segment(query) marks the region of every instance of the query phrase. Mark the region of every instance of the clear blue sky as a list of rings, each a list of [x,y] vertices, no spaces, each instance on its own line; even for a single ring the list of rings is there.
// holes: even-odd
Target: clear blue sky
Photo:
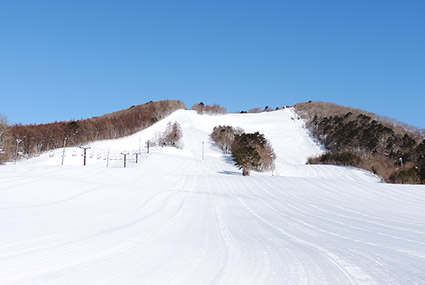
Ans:
[[[0,112],[8,117],[10,123],[38,123],[87,118],[126,108],[152,100],[177,99],[184,101],[189,108],[199,100],[207,104],[218,103],[232,112],[258,107],[290,105],[310,100],[331,102],[372,111],[425,129],[425,0],[388,0],[234,1],[230,0],[198,1],[128,1],[2,0],[0,6]]]

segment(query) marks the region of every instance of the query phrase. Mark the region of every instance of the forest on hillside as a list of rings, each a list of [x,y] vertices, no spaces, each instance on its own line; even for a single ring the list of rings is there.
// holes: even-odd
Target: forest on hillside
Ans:
[[[425,183],[425,141],[422,130],[370,113],[360,110],[322,102],[309,102],[295,105],[296,112],[306,121],[307,127],[315,137],[329,152],[319,157],[309,159],[309,163],[350,165],[368,170],[381,177],[384,181],[394,183]]]
[[[98,117],[94,117],[90,119],[76,120],[64,122],[56,122],[47,124],[29,125],[18,125],[8,126],[6,118],[0,117],[0,163],[21,157],[30,157],[46,151],[58,148],[63,146],[66,138],[66,146],[73,146],[83,145],[97,140],[114,139],[119,138],[133,134],[152,125],[173,112],[179,109],[186,109],[184,102],[173,100],[165,100],[156,102],[149,102],[145,104],[131,107],[127,109]]]

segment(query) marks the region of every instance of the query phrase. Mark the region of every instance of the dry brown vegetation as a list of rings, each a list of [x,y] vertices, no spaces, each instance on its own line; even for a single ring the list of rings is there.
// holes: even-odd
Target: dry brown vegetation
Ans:
[[[269,106],[265,106],[265,107],[266,108],[262,109],[258,107],[250,109],[247,111],[241,111],[238,113],[257,113],[268,112],[277,110],[281,110],[279,109],[281,108],[277,107],[274,109],[270,108]],[[285,108],[284,106],[283,108]]]
[[[331,153],[315,158],[310,158],[309,163],[322,163],[352,165],[371,171],[380,176],[384,181],[395,183],[425,183],[425,141],[422,135],[423,130],[371,113],[330,103],[319,102],[300,103],[294,106],[298,114],[304,119],[309,130]]]
[[[6,117],[0,114],[0,164],[1,164],[9,160],[11,157],[13,143],[9,128],[8,129],[7,119]]]
[[[254,108],[249,110],[248,109],[247,113],[260,113],[264,111],[260,108]]]
[[[193,105],[191,109],[192,110],[194,110],[198,112],[198,114],[218,115],[226,114],[227,112],[227,110],[223,107],[217,104],[211,105],[206,105],[202,102]]]
[[[24,155],[29,156],[50,150],[58,148],[63,146],[64,139],[67,138],[67,146],[72,146],[85,144],[96,140],[113,139],[123,137],[132,134],[150,126],[176,110],[181,109],[186,109],[185,105],[182,101],[168,100],[163,101],[151,102],[141,105],[133,106],[128,109],[98,117],[82,120],[35,125],[16,125],[7,128],[13,140],[18,139],[22,141],[18,144],[18,151]],[[8,156],[13,156],[16,152],[16,146],[12,145],[8,152]]]
[[[236,128],[229,126],[221,126],[221,125],[213,128],[213,132],[211,133],[211,137],[212,139],[215,143],[223,152],[227,154],[231,153],[231,147],[234,141],[235,137],[235,135],[240,135],[245,131],[241,128],[237,127]]]

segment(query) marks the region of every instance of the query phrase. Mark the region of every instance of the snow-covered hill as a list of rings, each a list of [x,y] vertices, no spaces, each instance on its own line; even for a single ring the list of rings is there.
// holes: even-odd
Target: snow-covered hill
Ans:
[[[127,138],[93,143],[88,151],[86,167],[82,166],[81,149],[66,148],[63,167],[60,149],[30,160],[0,167],[0,284],[298,284],[425,284],[425,186],[385,185],[371,174],[357,169],[332,166],[304,165],[308,157],[320,154],[322,150],[311,139],[292,109],[256,114],[232,114],[220,116],[199,115],[195,112],[181,110],[143,131]],[[270,140],[278,157],[274,173],[253,173],[252,177],[242,177],[239,170],[214,146],[208,136],[216,125],[238,126],[249,132],[260,131]],[[183,129],[183,149],[153,148],[147,155],[145,142],[164,130],[169,121],[178,121]],[[122,153],[129,153],[127,168],[123,168]],[[134,154],[140,149],[143,153],[136,165]],[[110,159],[106,168],[108,153]]]

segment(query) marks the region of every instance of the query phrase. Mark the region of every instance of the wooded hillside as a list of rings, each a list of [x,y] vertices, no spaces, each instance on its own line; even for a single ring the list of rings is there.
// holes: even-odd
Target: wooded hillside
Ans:
[[[425,141],[422,130],[365,111],[322,102],[310,102],[298,104],[294,106],[300,116],[305,119],[309,130],[330,153],[317,158],[311,158],[309,163],[339,164],[357,166],[373,172],[388,182],[397,183],[425,183]]]
[[[67,146],[72,146],[85,144],[97,140],[114,139],[130,135],[150,126],[178,109],[186,109],[185,105],[182,101],[168,100],[163,101],[151,102],[141,105],[131,107],[127,109],[98,117],[88,119],[64,122],[56,122],[47,124],[31,125],[16,125],[8,127],[8,136],[12,138],[11,142],[5,149],[6,152],[4,156],[8,158],[13,157],[18,153],[21,156],[29,156],[53,149],[55,149],[63,146],[65,137],[67,140]]]

